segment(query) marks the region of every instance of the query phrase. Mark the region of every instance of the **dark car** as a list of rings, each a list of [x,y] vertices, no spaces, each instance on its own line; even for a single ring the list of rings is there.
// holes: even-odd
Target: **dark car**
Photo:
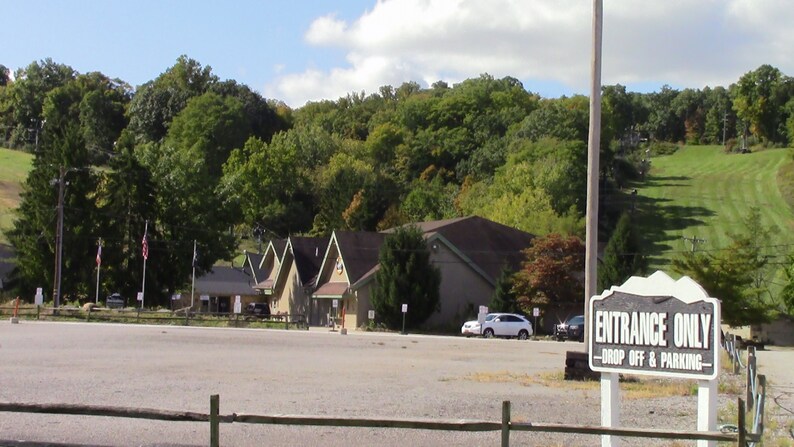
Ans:
[[[270,316],[270,311],[268,303],[249,303],[246,308],[246,314],[263,317],[267,317]]]
[[[560,341],[569,340],[584,341],[584,315],[578,315],[571,318],[564,323],[555,326],[555,338]]]

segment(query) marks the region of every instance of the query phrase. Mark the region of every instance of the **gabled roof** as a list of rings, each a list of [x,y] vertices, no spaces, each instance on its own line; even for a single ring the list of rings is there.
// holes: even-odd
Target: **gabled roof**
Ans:
[[[424,233],[426,239],[431,239],[436,234],[440,235],[473,263],[481,271],[486,275],[491,283],[495,283],[502,269],[506,265],[515,272],[520,268],[523,257],[522,251],[530,246],[534,235],[489,220],[478,216],[471,216],[458,218],[434,221],[422,222],[414,224]],[[385,232],[394,232],[393,228]]]
[[[214,266],[210,271],[203,275],[196,278],[196,293],[201,294],[217,296],[252,295],[258,293],[253,288],[254,285],[252,276],[246,273],[241,269],[232,267],[220,266]]]
[[[251,275],[255,282],[259,281],[264,277],[265,273],[261,269],[261,265],[264,255],[257,253],[250,253],[246,251],[244,252],[245,258],[243,261],[242,270],[247,274]]]
[[[291,248],[301,284],[308,285],[315,279],[320,269],[329,241],[329,237],[306,237],[290,236],[288,240],[288,244]]]
[[[332,236],[332,241],[335,240],[339,255],[342,259],[350,284],[354,283],[361,279],[364,275],[378,264],[378,260],[380,248],[387,234],[379,233],[358,231],[354,232],[346,231],[335,231]],[[325,263],[322,268],[325,269]]]

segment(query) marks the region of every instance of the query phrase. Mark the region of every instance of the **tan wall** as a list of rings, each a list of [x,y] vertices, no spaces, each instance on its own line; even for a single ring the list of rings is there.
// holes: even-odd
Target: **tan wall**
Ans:
[[[356,304],[357,308],[356,313],[357,323],[356,328],[369,322],[368,315],[368,311],[372,309],[371,300],[371,287],[375,284],[374,280],[365,287],[355,292],[356,296]]]
[[[480,305],[487,305],[491,300],[494,289],[492,285],[485,280],[483,276],[475,271],[445,245],[438,242],[434,245],[438,248],[431,252],[431,262],[441,270],[440,305],[439,311],[435,313],[425,322],[424,326],[428,328],[449,329],[461,326],[472,309],[475,315]]]
[[[273,298],[271,308],[271,312],[275,314],[279,312],[283,314],[308,316],[309,312],[309,301],[299,280],[296,264],[291,262],[288,269],[283,286],[276,290],[277,294]]]
[[[780,346],[794,346],[794,322],[791,318],[782,317],[768,324],[764,324],[759,327],[753,325],[753,337],[764,343]]]
[[[357,315],[358,304],[356,296],[351,296],[342,300],[345,307],[345,312],[344,327],[349,329],[354,330],[358,327],[358,321],[360,321]],[[341,314],[341,308],[340,310],[340,316]]]

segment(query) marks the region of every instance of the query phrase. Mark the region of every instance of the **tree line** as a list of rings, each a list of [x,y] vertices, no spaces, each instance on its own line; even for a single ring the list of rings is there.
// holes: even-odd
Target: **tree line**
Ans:
[[[49,59],[33,62],[13,74],[0,64],[0,145],[34,152],[33,168],[25,184],[15,226],[7,235],[18,255],[14,286],[23,293],[52,282],[58,181],[65,181],[63,257],[63,294],[76,298],[92,295],[93,258],[99,238],[103,238],[103,287],[132,297],[140,288],[143,266],[141,240],[147,220],[149,249],[146,284],[147,301],[162,304],[189,279],[194,239],[199,246],[198,272],[209,270],[216,261],[232,259],[242,233],[281,238],[290,234],[327,235],[332,229],[377,230],[411,222],[476,214],[538,235],[583,236],[589,99],[584,96],[542,98],[511,77],[497,79],[487,74],[451,86],[441,80],[425,88],[414,82],[384,87],[370,94],[354,92],[336,100],[315,101],[294,109],[232,80],[220,80],[211,69],[184,55],[158,77],[136,88],[98,72],[82,73]],[[600,240],[609,240],[617,227],[631,233],[631,223],[618,224],[632,202],[627,186],[647,171],[646,151],[667,152],[673,144],[723,144],[732,151],[755,145],[785,146],[794,141],[794,81],[774,67],[763,65],[729,86],[679,90],[666,86],[653,93],[628,92],[621,84],[602,87],[601,196]],[[640,260],[622,260],[615,279],[642,268]]]

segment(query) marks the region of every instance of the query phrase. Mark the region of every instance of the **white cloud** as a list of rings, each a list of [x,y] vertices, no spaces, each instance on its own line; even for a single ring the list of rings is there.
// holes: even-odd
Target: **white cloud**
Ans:
[[[347,55],[343,65],[326,70],[308,69],[300,73],[284,73],[265,90],[269,96],[282,98],[295,107],[311,100],[335,99],[353,91],[375,92],[382,84],[397,86],[406,81],[418,81],[428,84],[440,79],[454,82],[487,72],[497,77],[512,76],[522,80],[528,90],[533,90],[533,81],[554,81],[574,91],[586,92],[589,84],[592,14],[592,3],[582,0],[380,0],[372,9],[349,23],[332,15],[316,18],[304,36],[309,45],[339,49]],[[787,53],[794,44],[794,33],[789,33],[786,26],[794,21],[794,9],[784,0],[670,0],[655,2],[644,0],[608,0],[604,2],[603,84],[648,83],[700,88],[706,85],[728,85],[744,73],[764,63],[773,64],[789,75],[794,71],[794,63]]]

